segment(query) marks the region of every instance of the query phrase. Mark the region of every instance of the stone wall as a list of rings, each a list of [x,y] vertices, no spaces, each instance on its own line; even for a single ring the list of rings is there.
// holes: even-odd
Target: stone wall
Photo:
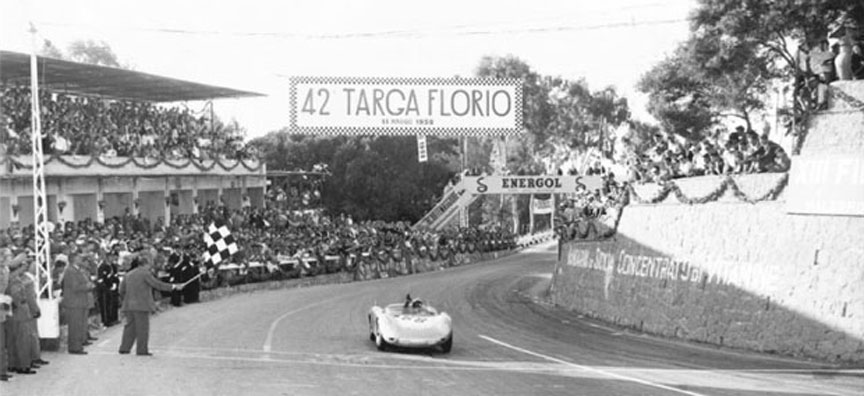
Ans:
[[[604,241],[562,243],[560,259],[553,280],[553,298],[557,304],[609,322],[660,335],[754,350],[837,361],[864,362],[864,217],[790,215],[785,212],[783,198],[754,204],[739,201],[729,192],[716,202],[691,205],[681,204],[672,195],[660,204],[631,204],[624,209],[615,238]],[[709,191],[718,178],[700,178],[686,181],[682,191]],[[767,175],[754,175],[764,183]]]
[[[804,161],[795,163],[797,157],[839,164],[842,158],[864,156],[864,81],[832,82],[829,109],[811,114],[801,156],[792,158],[792,177],[776,174],[748,175],[726,179],[726,190],[717,188],[725,178],[707,177],[674,180],[675,188],[653,185],[636,186],[631,192],[631,204],[624,208],[615,236],[604,241],[564,242],[554,276],[552,293],[555,303],[606,321],[660,335],[746,349],[841,362],[864,363],[864,215],[842,216],[831,206],[833,198],[814,195],[819,211],[794,210],[802,187],[800,173],[807,169]],[[864,183],[864,169],[841,169],[825,173],[830,194],[846,194],[842,198],[856,205],[864,200],[858,193]]]

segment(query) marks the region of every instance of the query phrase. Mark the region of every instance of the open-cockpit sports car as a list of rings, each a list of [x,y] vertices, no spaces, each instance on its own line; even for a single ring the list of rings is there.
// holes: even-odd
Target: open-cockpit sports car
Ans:
[[[446,312],[441,312],[418,299],[411,299],[409,295],[405,303],[391,304],[384,307],[374,306],[370,309],[368,316],[370,338],[376,345],[379,350],[385,350],[390,346],[410,348],[438,348],[445,353],[449,353],[452,347],[453,337],[451,317]]]

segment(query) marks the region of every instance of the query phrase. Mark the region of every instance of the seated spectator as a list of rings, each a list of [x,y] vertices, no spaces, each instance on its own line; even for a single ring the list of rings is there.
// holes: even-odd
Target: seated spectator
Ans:
[[[790,159],[783,148],[778,144],[770,140],[767,135],[762,135],[760,139],[760,144],[762,152],[758,162],[758,168],[760,172],[785,172],[789,170],[791,163]]]

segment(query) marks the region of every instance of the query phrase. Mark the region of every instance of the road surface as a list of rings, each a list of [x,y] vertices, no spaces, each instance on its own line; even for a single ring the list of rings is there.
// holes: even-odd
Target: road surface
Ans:
[[[464,395],[864,395],[864,370],[755,354],[650,337],[595,322],[546,304],[543,299],[557,253],[554,244],[545,244],[497,261],[412,276],[347,284],[248,293],[162,312],[152,319],[151,350],[156,356],[119,355],[120,325],[106,330],[85,356],[44,353],[51,364],[40,369],[37,375],[17,375],[0,389],[2,396],[38,395]],[[444,310],[453,317],[455,339],[452,353],[445,355],[429,352],[379,352],[368,338],[366,315],[371,305],[401,302],[408,292]]]

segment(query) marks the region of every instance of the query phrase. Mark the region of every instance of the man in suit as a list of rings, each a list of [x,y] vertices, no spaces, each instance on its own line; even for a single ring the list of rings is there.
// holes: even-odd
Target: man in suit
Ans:
[[[138,261],[138,265],[124,277],[120,285],[120,296],[122,300],[121,310],[126,318],[121,344],[119,350],[119,354],[128,354],[133,344],[137,343],[136,354],[140,356],[152,356],[148,349],[150,314],[156,310],[156,306],[153,296],[153,290],[171,291],[183,288],[180,284],[167,283],[157,280],[152,271],[153,261],[153,252],[146,251],[138,254],[134,260]]]
[[[9,365],[10,371],[22,374],[35,374],[31,367],[34,359],[31,343],[33,342],[29,329],[29,322],[38,311],[38,306],[35,306],[35,301],[30,301],[30,293],[32,293],[32,286],[26,283],[24,273],[28,267],[25,261],[15,267],[11,268],[7,292],[12,298],[12,315],[7,324],[7,341]],[[32,311],[34,307],[37,312]]]
[[[32,365],[33,368],[38,368],[49,363],[48,361],[42,359],[41,354],[41,347],[37,321],[41,315],[41,310],[38,304],[38,291],[36,282],[37,264],[34,260],[29,265],[28,269],[24,274],[24,281],[27,292],[27,301],[30,306],[32,317],[28,322],[29,332],[32,341],[30,345],[33,358]]]
[[[16,257],[14,257],[11,250],[5,247],[7,240],[4,235],[0,232],[0,381],[6,381],[13,376],[8,373],[8,355],[6,347],[7,340],[6,328],[11,326],[10,322],[11,318],[6,317],[13,315],[12,308],[12,300],[11,296],[7,295],[7,286],[9,285],[10,267],[14,268],[27,259],[26,254],[20,254]]]
[[[183,282],[189,282],[183,289],[183,299],[186,304],[199,302],[199,296],[201,285],[200,277],[196,278],[200,273],[200,271],[198,263],[192,260],[189,254],[183,252],[181,261],[182,275]]]
[[[79,254],[72,254],[70,258],[70,263],[62,277],[62,298],[60,305],[66,315],[68,326],[68,350],[69,354],[83,355],[88,353],[83,350],[84,345],[87,341],[88,317],[87,313],[90,308],[93,285],[89,279],[89,274],[83,267],[83,257]]]
[[[98,268],[97,287],[98,296],[97,305],[99,307],[102,323],[106,326],[111,326],[118,321],[118,298],[119,276],[116,261],[116,257],[113,253],[106,256],[102,261]]]
[[[182,283],[188,280],[184,278],[185,276],[183,268],[183,254],[175,248],[172,251],[167,262],[167,271],[169,275],[169,282],[174,283]],[[182,306],[183,294],[180,290],[172,290],[170,300],[172,305],[176,307]]]

